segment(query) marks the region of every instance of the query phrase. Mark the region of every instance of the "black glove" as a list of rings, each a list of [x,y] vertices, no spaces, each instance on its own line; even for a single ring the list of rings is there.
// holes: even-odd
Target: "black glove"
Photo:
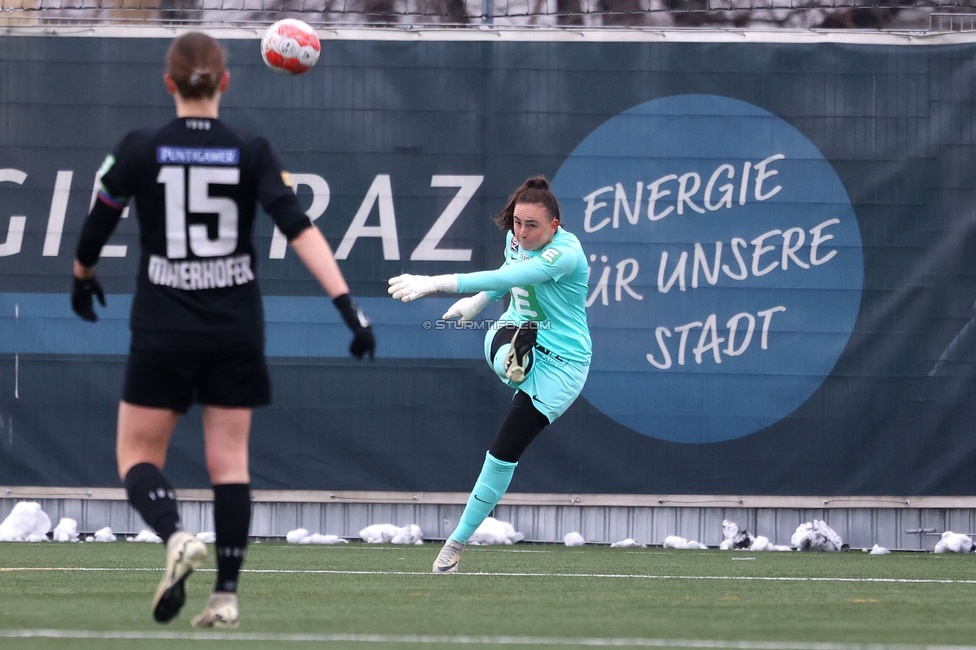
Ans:
[[[94,276],[86,281],[74,276],[71,302],[73,311],[84,320],[91,322],[95,322],[98,318],[93,308],[93,296],[97,297],[103,308],[106,304],[105,297],[101,286]]]
[[[367,353],[371,360],[374,355],[376,344],[370,322],[363,312],[352,301],[349,293],[336,297],[333,301],[345,322],[353,333],[353,339],[350,345],[349,350],[352,355],[361,359]]]

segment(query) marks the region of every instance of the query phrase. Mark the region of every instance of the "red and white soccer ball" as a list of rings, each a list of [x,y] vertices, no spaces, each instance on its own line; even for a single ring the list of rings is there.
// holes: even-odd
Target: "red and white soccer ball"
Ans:
[[[320,54],[320,41],[312,28],[304,22],[296,19],[282,19],[271,25],[264,34],[261,43],[262,58],[269,67],[276,72],[288,75],[297,75],[306,72],[316,64]]]

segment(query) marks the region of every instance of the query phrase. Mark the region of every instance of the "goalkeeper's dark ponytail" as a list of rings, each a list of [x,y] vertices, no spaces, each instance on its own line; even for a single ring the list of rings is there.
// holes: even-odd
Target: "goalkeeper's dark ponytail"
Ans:
[[[543,206],[547,211],[551,220],[560,218],[559,206],[556,198],[549,188],[549,182],[542,176],[528,178],[510,197],[507,206],[493,219],[499,228],[506,231],[512,230],[513,226],[515,208],[516,204],[533,204]]]

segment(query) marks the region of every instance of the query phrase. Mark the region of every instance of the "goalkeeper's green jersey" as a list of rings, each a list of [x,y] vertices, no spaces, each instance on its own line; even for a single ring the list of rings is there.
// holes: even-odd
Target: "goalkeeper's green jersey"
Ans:
[[[550,243],[536,251],[523,251],[511,231],[507,234],[504,263],[498,270],[456,274],[459,294],[485,291],[491,300],[498,300],[511,291],[511,303],[500,320],[517,324],[529,320],[539,321],[537,344],[568,361],[589,363],[592,349],[585,309],[587,295],[588,265],[585,254],[577,237],[559,226]]]

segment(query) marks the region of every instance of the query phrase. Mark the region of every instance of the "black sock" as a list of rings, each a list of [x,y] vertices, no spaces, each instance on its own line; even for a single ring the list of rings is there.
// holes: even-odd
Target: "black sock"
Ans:
[[[150,463],[141,463],[132,467],[125,476],[124,482],[129,502],[137,511],[146,523],[166,542],[173,533],[181,528],[180,519],[177,507],[175,490],[156,466]]]
[[[217,576],[215,591],[236,592],[238,576],[246,554],[251,514],[251,504],[249,484],[224,484],[213,486],[214,494],[214,513],[216,538]]]

